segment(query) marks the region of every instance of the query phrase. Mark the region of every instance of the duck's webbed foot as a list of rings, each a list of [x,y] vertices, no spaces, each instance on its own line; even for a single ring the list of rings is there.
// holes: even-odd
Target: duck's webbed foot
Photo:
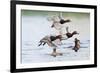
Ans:
[[[43,46],[46,44],[44,41]]]
[[[52,56],[56,57],[57,56],[62,56],[64,54],[56,52],[56,49],[54,49],[51,55]]]
[[[43,46],[47,43],[40,41],[38,46],[42,45],[43,43]]]
[[[37,46],[39,46],[43,43],[41,43]]]
[[[78,52],[79,49],[74,47],[72,50],[75,50],[73,51]]]
[[[50,55],[55,57],[58,56],[62,56],[64,54],[56,52],[55,54],[54,52]]]

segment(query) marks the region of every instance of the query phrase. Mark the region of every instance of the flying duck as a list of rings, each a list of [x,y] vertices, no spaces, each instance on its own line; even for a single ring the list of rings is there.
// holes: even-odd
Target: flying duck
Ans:
[[[62,53],[57,53],[56,51],[57,47],[56,43],[54,43],[52,42],[58,39],[61,41],[61,35],[56,35],[58,36],[46,36],[42,38],[39,42],[40,44],[37,46],[43,45],[44,46],[46,44],[51,47],[53,47],[53,51],[51,55],[55,57],[58,55],[62,55]]]
[[[51,29],[52,27],[53,29],[53,27],[58,30],[61,30],[63,24],[70,22],[72,21],[69,19],[64,19],[62,15],[62,14],[61,12],[58,16],[54,16],[50,18],[47,18],[48,21],[52,21]]]
[[[72,33],[68,31],[68,27],[66,27],[66,32],[68,32],[64,34],[61,36],[65,35],[67,37],[62,37],[61,41],[62,40],[65,40],[70,38],[77,34],[80,34],[76,31],[73,31]]]

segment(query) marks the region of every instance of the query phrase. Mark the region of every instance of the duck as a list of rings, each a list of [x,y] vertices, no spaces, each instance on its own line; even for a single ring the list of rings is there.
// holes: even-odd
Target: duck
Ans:
[[[51,55],[55,57],[58,55],[62,55],[62,53],[57,53],[56,48],[57,50],[57,46],[56,43],[54,43],[52,42],[58,39],[61,41],[61,37],[62,39],[61,35],[56,35],[58,36],[46,36],[42,38],[39,42],[40,44],[37,46],[43,45],[43,47],[46,43],[49,47],[53,47],[53,51]]]
[[[70,32],[66,33],[66,35],[69,39],[70,38],[77,34],[80,34],[76,31],[71,32],[73,33],[68,33]]]
[[[53,16],[51,19],[52,23],[51,28],[53,28],[53,27],[58,30],[62,28],[59,28],[64,24],[72,21],[69,19],[64,19],[62,15],[62,13],[61,13],[57,16]]]
[[[79,41],[76,37],[74,42],[75,44],[75,45],[73,49],[76,53],[80,48],[80,39]]]
[[[61,38],[63,39],[60,40],[65,40],[70,38],[77,34],[80,34],[76,31],[73,31],[72,33],[68,31],[68,28],[70,27],[66,27],[66,33],[61,36],[65,36],[64,35],[66,36]]]
[[[70,19],[64,19],[62,15],[62,13],[60,13],[58,17],[59,17],[60,21],[59,22],[60,24],[64,24],[68,22],[72,22],[71,21]]]

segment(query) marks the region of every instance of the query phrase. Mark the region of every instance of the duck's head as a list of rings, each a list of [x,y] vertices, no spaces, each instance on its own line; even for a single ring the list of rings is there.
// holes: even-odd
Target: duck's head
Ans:
[[[66,22],[71,22],[71,20],[69,19],[67,19]]]
[[[80,34],[76,31],[74,31],[73,34]]]
[[[75,42],[76,41],[79,39],[75,38]]]

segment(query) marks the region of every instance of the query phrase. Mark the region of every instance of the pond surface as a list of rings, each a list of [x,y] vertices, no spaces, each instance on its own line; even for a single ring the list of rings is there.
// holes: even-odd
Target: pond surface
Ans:
[[[53,28],[51,28],[52,22],[47,20],[47,18],[52,16],[54,15],[56,15],[60,12],[51,12],[47,11],[49,12],[43,11],[36,11],[22,10],[22,25],[20,26],[22,26],[21,30],[22,28],[21,34],[22,32],[21,38],[22,36],[22,45],[21,49],[22,49],[21,53],[22,59],[21,58],[23,64],[24,63],[38,63],[45,62],[62,61],[67,61],[71,60],[69,61],[80,60],[88,60],[90,57],[90,23],[89,14],[87,13],[75,13],[65,12],[63,13],[63,17],[67,19],[71,19],[72,22],[64,24],[65,27],[69,26],[69,31],[71,32],[75,31],[75,30],[79,32],[79,35],[76,35],[74,36],[70,39],[63,41],[62,40],[62,45],[58,47],[60,48],[56,50],[60,52],[64,54],[61,56],[54,57],[49,54],[51,54],[53,49],[46,44],[47,45],[43,46],[38,47],[38,46],[40,39],[47,35],[54,35],[56,34],[56,30]],[[78,38],[79,39],[81,43],[80,44],[81,47],[78,52],[76,52],[73,50],[72,49],[74,45],[74,38]]]

